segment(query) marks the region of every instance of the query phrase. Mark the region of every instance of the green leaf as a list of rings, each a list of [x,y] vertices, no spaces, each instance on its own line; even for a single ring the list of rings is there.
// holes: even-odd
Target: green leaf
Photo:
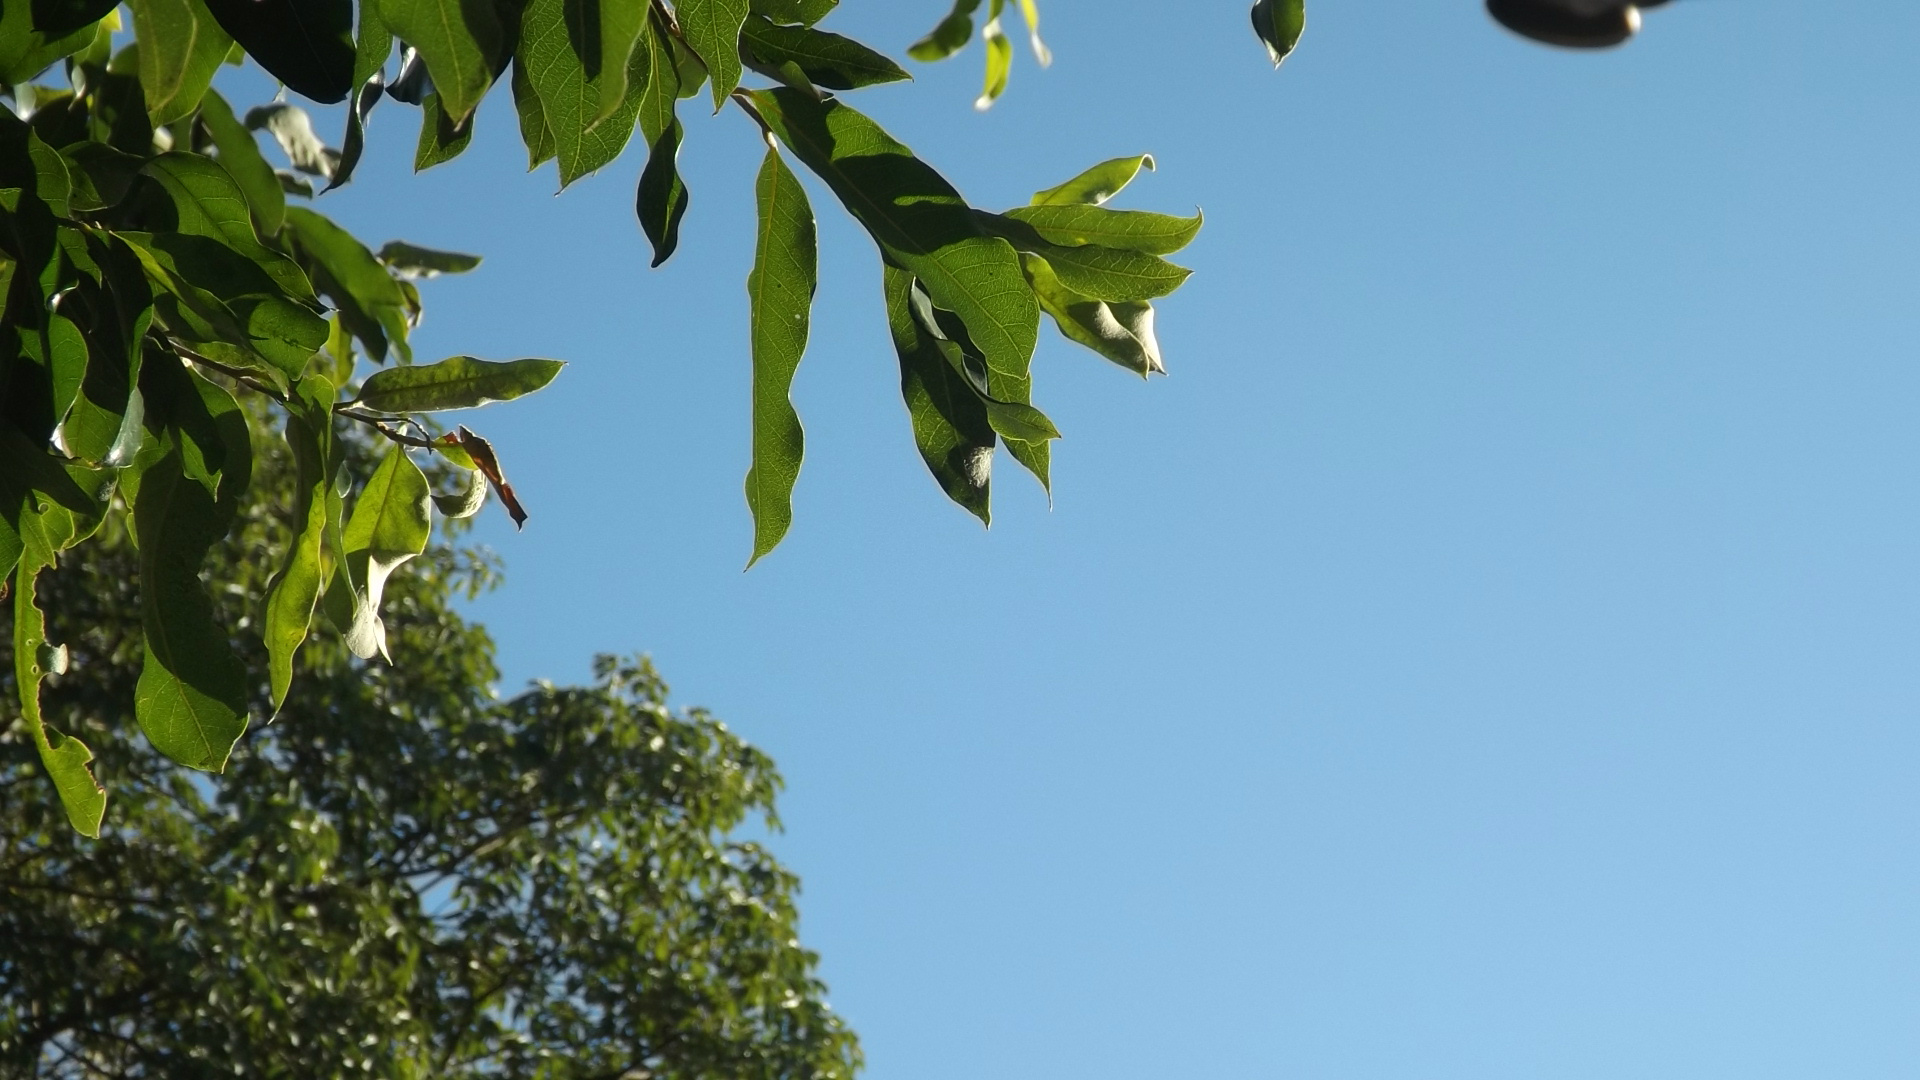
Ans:
[[[127,194],[144,163],[142,158],[119,151],[105,144],[88,140],[75,143],[60,149],[68,164],[73,187],[70,197],[72,210],[90,213],[114,207]]]
[[[384,362],[390,344],[406,363],[412,359],[407,339],[406,298],[397,282],[382,263],[350,233],[319,213],[298,206],[286,208],[286,228],[296,250],[310,269],[317,289],[335,302],[348,329],[359,339],[371,359]]]
[[[1062,285],[1045,259],[1029,254],[1022,256],[1023,266],[1037,299],[1065,337],[1142,376],[1165,371],[1153,326],[1153,307],[1143,302],[1109,304],[1083,296]]]
[[[99,837],[108,794],[91,772],[92,753],[84,743],[45,724],[41,711],[39,687],[48,669],[40,657],[46,645],[45,615],[37,605],[36,592],[37,576],[44,565],[36,560],[20,565],[13,584],[15,615],[13,628],[16,682],[22,704],[22,717],[34,739],[41,761],[54,783],[72,828],[86,837]]]
[[[437,93],[427,95],[422,104],[422,126],[416,146],[414,169],[418,172],[453,159],[465,150],[471,141],[473,126],[471,113],[464,124],[457,123],[446,111]]]
[[[180,233],[214,239],[260,268],[278,289],[296,301],[313,301],[314,295],[310,282],[291,260],[259,243],[246,196],[231,175],[220,164],[200,155],[172,151],[150,160],[142,172],[160,182],[177,213],[173,228]]]
[[[147,234],[129,232],[115,234],[130,245],[156,288],[155,317],[172,335],[193,342],[196,350],[218,362],[262,372],[279,386],[299,377],[313,353],[326,342],[328,323],[308,307],[288,299],[258,265],[210,238],[177,233]]]
[[[716,113],[723,106],[728,95],[738,85],[742,69],[739,53],[739,43],[742,27],[749,10],[748,0],[683,0],[676,8],[676,15],[687,45],[700,59],[709,73]]]
[[[675,122],[677,101],[681,96],[681,78],[670,35],[658,15],[653,13],[636,44],[635,53],[645,51],[647,55],[644,63],[645,76],[640,85],[640,106],[637,118],[640,129],[650,148]],[[635,62],[637,72],[641,62],[636,54]]]
[[[838,0],[750,0],[749,6],[752,13],[780,24],[810,26],[818,22],[837,6]]]
[[[139,58],[139,76],[151,122],[157,127],[191,115],[234,42],[201,0],[127,0],[133,16],[135,41]]]
[[[919,61],[930,62],[943,59],[964,47],[972,35],[972,16],[979,6],[979,0],[955,0],[952,9],[931,32],[908,48],[908,55]]]
[[[358,87],[346,111],[347,125],[339,156],[325,189],[330,191],[349,182],[364,151],[366,127],[372,110],[384,96],[384,67],[393,50],[393,37],[380,18],[377,5],[369,0],[363,0],[359,8],[359,23],[355,41],[353,84]]]
[[[387,655],[385,628],[378,613],[386,580],[395,569],[424,551],[430,534],[431,489],[425,476],[407,455],[406,449],[396,443],[362,490],[343,534],[347,564],[353,580],[364,585],[365,615],[345,634],[348,647],[362,658]]]
[[[813,215],[803,188],[771,144],[756,179],[757,230],[755,263],[747,279],[753,364],[752,389],[752,462],[745,479],[746,498],[755,522],[755,543],[748,566],[777,547],[792,522],[791,496],[803,459],[804,433],[790,399],[791,385],[806,346],[811,305],[817,281],[817,248]]]
[[[1304,0],[1257,0],[1250,13],[1256,34],[1266,47],[1271,61],[1277,68],[1294,49],[1304,30]]]
[[[629,92],[629,63],[639,38],[649,22],[650,5],[632,0],[570,0],[569,26],[588,81],[598,81],[599,102],[589,126],[614,116],[620,110]],[[630,118],[625,126],[631,128]]]
[[[674,117],[667,127],[652,143],[647,161],[639,180],[636,197],[636,212],[641,226],[655,252],[651,265],[656,268],[669,259],[677,247],[680,224],[689,203],[689,194],[677,169],[676,161],[682,134],[681,123]]]
[[[774,67],[788,63],[794,64],[812,83],[833,89],[845,90],[909,79],[910,75],[891,59],[849,38],[807,27],[778,25],[759,15],[750,15],[743,27],[743,44],[761,66]]]
[[[1168,255],[1185,247],[1198,232],[1203,222],[1201,215],[1185,218],[1148,212],[1108,210],[1095,205],[1070,204],[1018,207],[1007,211],[1004,216],[1030,226],[1039,237],[1053,244],[1072,246],[1093,245],[1154,255]]]
[[[340,152],[326,145],[313,128],[309,114],[300,107],[282,102],[251,108],[245,116],[245,126],[250,130],[266,130],[273,136],[295,170],[328,179],[334,175],[341,159]]]
[[[58,29],[48,32],[36,29],[28,0],[8,0],[0,9],[0,83],[11,85],[26,83],[56,61],[85,49],[96,40],[95,25],[82,25],[63,32]]]
[[[1039,15],[1035,0],[1019,0],[1024,19],[1028,28],[1030,45],[1038,64],[1044,68],[1050,66],[1053,56],[1039,34]]]
[[[525,63],[517,58],[512,65],[510,85],[523,142],[528,152],[528,170],[531,171],[558,154],[554,137],[546,119],[544,107],[527,73]]]
[[[336,392],[330,381],[318,375],[302,379],[289,409],[285,436],[295,460],[295,503],[292,509],[293,531],[282,566],[269,583],[265,610],[263,636],[268,651],[271,699],[276,714],[284,702],[291,685],[294,657],[307,635],[324,582],[328,494],[332,479],[328,466],[331,455],[331,410]]]
[[[59,440],[68,453],[80,459],[116,468],[130,463],[140,441],[145,406],[136,384],[143,361],[142,344],[152,317],[153,293],[139,262],[123,242],[89,238],[88,245],[96,253],[99,276],[83,278],[70,298],[86,308],[86,366],[84,378],[59,429]]]
[[[1009,217],[974,211],[984,230],[1005,238],[1021,251],[1039,255],[1048,261],[1063,284],[1081,294],[1103,301],[1144,301],[1169,294],[1184,282],[1192,271],[1148,254],[1089,245],[1077,246],[1056,245],[1043,240],[1034,228]]]
[[[1060,185],[1034,193],[1031,205],[1047,205],[1102,204],[1123,189],[1143,167],[1152,172],[1156,164],[1150,154],[1117,158],[1098,164]]]
[[[986,407],[989,425],[1004,439],[1028,442],[1042,442],[1060,437],[1058,430],[1041,411],[1022,400],[1001,400],[991,391],[984,361],[956,314],[936,307],[917,280],[910,293],[912,309],[923,333],[934,340],[938,349]]]
[[[401,414],[459,410],[517,398],[543,388],[557,376],[565,364],[554,360],[534,358],[492,363],[461,354],[430,365],[393,367],[371,374],[362,386],[355,403],[377,412]]]
[[[1011,73],[1012,46],[1001,25],[1001,15],[1004,0],[991,0],[988,20],[982,29],[982,39],[986,54],[983,92],[975,103],[976,110],[986,110],[1005,91]]]
[[[425,62],[441,106],[457,130],[464,126],[497,75],[506,68],[508,39],[492,4],[465,0],[377,0],[380,17],[391,32],[416,49]]]
[[[108,16],[117,5],[116,0],[33,0],[28,4],[33,28],[43,34],[52,36],[63,35],[78,30],[91,28],[93,24]]]
[[[1003,444],[1011,457],[1029,471],[1038,481],[1050,497],[1050,443],[1045,441],[1029,442],[1003,438]]]
[[[463,519],[473,517],[484,505],[489,484],[485,477],[476,471],[469,471],[466,475],[466,485],[462,492],[447,495],[435,494],[433,500],[435,509],[450,519]]]
[[[1005,240],[985,235],[964,201],[948,183],[870,119],[836,100],[817,101],[789,89],[748,91],[748,97],[772,132],[823,180],[876,241],[884,257],[922,281],[935,304],[957,313],[984,357],[997,396],[1006,400],[1022,399],[1037,333],[1038,307],[1020,269],[1017,254]]]
[[[261,154],[253,136],[235,117],[229,105],[216,91],[208,90],[200,102],[200,119],[212,139],[221,164],[233,178],[243,193],[258,233],[268,237],[280,231],[285,209],[285,194],[273,169]]]
[[[951,500],[979,518],[983,524],[990,524],[990,480],[995,434],[988,421],[985,406],[914,315],[911,304],[912,274],[896,266],[884,265],[883,278],[889,327],[900,363],[902,393],[918,450],[932,475]]]
[[[629,48],[617,72],[589,71],[572,18],[583,18],[582,5],[592,6],[597,0],[531,0],[524,13],[515,66],[524,70],[532,90],[537,94],[542,118],[557,151],[562,187],[614,160],[630,139],[648,77],[652,54],[649,48]],[[618,82],[622,95],[607,114],[600,110],[609,84]],[[602,60],[597,30],[586,50],[596,68]]]
[[[482,256],[434,250],[395,240],[387,242],[378,253],[377,258],[391,270],[414,278],[431,278],[443,273],[466,273],[478,267],[482,261]]]
[[[351,0],[204,0],[208,8],[228,34],[267,71],[297,93],[328,105],[342,100],[352,91],[355,54],[353,35],[353,8]]]
[[[134,515],[139,540],[142,618],[145,634],[144,664],[135,690],[135,716],[153,746],[182,765],[219,772],[246,726],[247,672],[232,650],[227,630],[217,624],[198,572],[210,548],[224,536],[251,474],[246,418],[229,394],[171,362],[149,365],[152,447],[143,451]]]

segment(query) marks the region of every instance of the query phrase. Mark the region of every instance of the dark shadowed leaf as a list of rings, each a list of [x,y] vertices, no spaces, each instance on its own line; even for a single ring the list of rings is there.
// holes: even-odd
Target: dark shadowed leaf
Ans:
[[[1304,0],[1257,0],[1250,13],[1256,34],[1266,47],[1271,61],[1277,68],[1294,49],[1304,29]]]
[[[677,248],[680,224],[689,203],[689,194],[677,169],[677,158],[682,132],[681,124],[675,117],[651,145],[647,162],[639,180],[636,197],[636,211],[641,227],[654,249],[653,268],[662,265]]]
[[[343,100],[353,88],[355,47],[353,37],[353,8],[351,0],[203,0],[225,31],[268,71],[294,91],[316,101],[330,104]]]
[[[465,273],[477,268],[483,260],[481,256],[435,250],[396,240],[385,243],[376,257],[394,271],[414,278],[430,278],[442,273]]]
[[[398,283],[379,260],[346,230],[320,214],[297,205],[286,209],[286,225],[296,250],[313,270],[316,288],[335,302],[349,330],[361,341],[371,359],[384,361],[389,345],[405,360],[412,359],[407,340],[406,298]]]

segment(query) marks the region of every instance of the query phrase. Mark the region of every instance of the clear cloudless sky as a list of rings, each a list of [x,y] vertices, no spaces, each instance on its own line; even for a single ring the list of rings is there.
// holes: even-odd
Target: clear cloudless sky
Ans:
[[[681,254],[657,271],[631,214],[638,151],[555,198],[552,166],[528,176],[505,88],[483,107],[473,149],[450,165],[408,176],[416,113],[383,103],[359,179],[320,204],[361,234],[484,253],[479,273],[427,283],[421,353],[565,357],[572,366],[539,397],[479,414],[534,515],[517,535],[492,508],[479,535],[508,560],[508,585],[473,608],[498,637],[506,680],[583,680],[595,651],[651,652],[685,704],[704,704],[777,757],[788,780],[778,852],[805,878],[803,931],[878,1080],[1913,1077],[1920,1068],[1920,230],[1920,6],[1890,1],[1684,0],[1648,13],[1642,37],[1604,55],[1552,51],[1505,34],[1470,0],[1312,4],[1302,48],[1276,73],[1248,29],[1245,3],[1046,2],[1051,71],[1020,52],[1006,98],[977,115],[980,45],[899,85],[850,95],[983,207],[1011,206],[1102,158],[1151,150],[1160,161],[1113,205],[1207,214],[1186,288],[1160,306],[1170,378],[1145,383],[1042,330],[1036,398],[1058,423],[1054,504],[1003,457],[991,532],[942,499],[911,448],[870,242],[815,183],[823,268],[811,345],[794,391],[808,446],[789,540],[748,574],[746,305],[758,134],[744,117],[687,104],[690,207]],[[847,0],[826,24],[898,55],[943,14],[944,0]]]

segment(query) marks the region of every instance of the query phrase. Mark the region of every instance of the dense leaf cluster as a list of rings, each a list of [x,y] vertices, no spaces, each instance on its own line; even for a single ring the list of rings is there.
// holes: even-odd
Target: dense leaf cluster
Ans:
[[[116,789],[116,811],[97,842],[72,832],[21,728],[0,736],[0,1075],[74,1077],[622,1077],[843,1080],[859,1065],[858,1043],[824,1003],[813,954],[796,944],[795,879],[760,846],[728,837],[741,824],[772,816],[779,779],[769,759],[702,712],[669,712],[665,687],[646,662],[600,661],[596,684],[495,698],[491,640],[450,609],[459,594],[490,581],[490,563],[474,553],[436,544],[390,590],[385,623],[394,665],[361,661],[332,639],[308,647],[302,687],[275,724],[254,728],[217,788],[123,735],[144,649],[135,585],[140,554],[112,521],[98,539],[38,579],[55,634],[69,643],[69,674],[47,678],[43,706],[102,747],[100,770]],[[253,485],[215,554],[237,579],[212,601],[248,671],[251,707],[272,707],[250,593],[265,584],[254,557],[284,531],[294,484],[292,455],[264,439]],[[371,451],[354,439],[348,459],[366,465]]]
[[[817,25],[837,0],[129,0],[133,41],[124,43],[112,0],[10,0],[0,7],[0,81],[14,100],[0,121],[0,573],[12,579],[16,671],[25,722],[78,830],[100,830],[106,794],[87,770],[91,752],[38,704],[37,686],[64,661],[36,596],[36,577],[123,505],[138,559],[144,642],[134,712],[149,742],[178,763],[219,771],[250,720],[246,676],[202,579],[231,588],[232,568],[210,560],[248,489],[253,450],[247,396],[274,401],[296,472],[285,530],[260,553],[278,571],[252,595],[270,672],[266,716],[286,704],[297,655],[322,617],[358,657],[388,655],[381,597],[393,572],[427,547],[434,514],[471,514],[491,489],[518,523],[526,516],[485,440],[464,427],[445,434],[423,415],[510,399],[545,386],[560,365],[536,358],[497,364],[465,356],[414,367],[408,336],[421,311],[416,278],[471,268],[477,259],[390,242],[377,253],[300,200],[352,176],[373,107],[389,97],[422,110],[416,167],[447,161],[467,146],[479,101],[506,82],[532,167],[554,160],[563,185],[611,162],[637,133],[647,146],[635,206],[658,265],[674,252],[689,194],[675,162],[684,138],[678,103],[704,95],[758,124],[769,144],[757,183],[757,252],[748,283],[753,367],[752,460],[745,484],[758,560],[787,532],[805,438],[789,392],[805,347],[818,265],[812,207],[784,155],[803,163],[871,234],[885,267],[886,306],[914,441],[942,490],[985,523],[996,446],[1048,484],[1053,423],[1031,403],[1031,362],[1042,311],[1071,339],[1143,376],[1163,370],[1150,302],[1178,288],[1188,272],[1162,258],[1191,240],[1201,221],[1103,207],[1151,158],[1117,158],[1002,214],[974,209],[935,170],[834,93],[905,79],[892,59]],[[211,85],[221,64],[251,60],[307,99],[349,103],[340,148],[326,145],[301,107],[282,100],[237,114]],[[341,432],[359,424],[391,445],[369,473],[347,468]],[[971,34],[971,4],[962,3],[915,55],[944,55]],[[434,493],[414,455],[434,455],[475,473],[461,490]],[[997,0],[987,22],[990,98],[1006,78]],[[293,168],[273,169],[255,139],[265,131]]]

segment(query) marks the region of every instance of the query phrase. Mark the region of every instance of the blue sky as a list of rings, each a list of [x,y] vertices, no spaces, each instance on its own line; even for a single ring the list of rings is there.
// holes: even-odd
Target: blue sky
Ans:
[[[990,533],[941,498],[911,449],[869,241],[814,184],[823,262],[813,339],[794,394],[809,436],[790,539],[749,573],[745,289],[758,135],[741,115],[689,116],[684,250],[656,272],[631,214],[636,152],[555,199],[552,167],[527,176],[505,94],[488,101],[466,157],[411,177],[412,113],[383,104],[359,179],[322,205],[362,234],[485,253],[480,273],[429,283],[421,354],[547,355],[574,362],[543,395],[477,416],[534,514],[517,536],[493,510],[480,535],[508,559],[508,586],[475,606],[499,639],[508,678],[583,679],[594,651],[650,651],[676,689],[774,753],[788,778],[780,852],[805,877],[804,934],[867,1048],[872,1080],[1136,1078],[1910,1077],[1920,1065],[1920,668],[1918,309],[1920,164],[1913,132],[1920,11],[1909,4],[1688,0],[1648,13],[1643,37],[1603,56],[1554,52],[1505,35],[1470,1],[1313,5],[1301,50],[1276,74],[1247,29],[1244,4],[1050,3],[1042,4],[1057,63],[1043,74],[1021,53],[1007,98],[976,115],[980,49],[853,98],[985,207],[1001,207],[1111,155],[1152,151],[1161,163],[1115,205],[1207,214],[1187,287],[1161,306],[1170,377],[1147,385],[1044,331],[1036,399],[1058,423],[1054,505],[1004,459]],[[941,15],[939,0],[847,0],[826,25],[898,54]]]

